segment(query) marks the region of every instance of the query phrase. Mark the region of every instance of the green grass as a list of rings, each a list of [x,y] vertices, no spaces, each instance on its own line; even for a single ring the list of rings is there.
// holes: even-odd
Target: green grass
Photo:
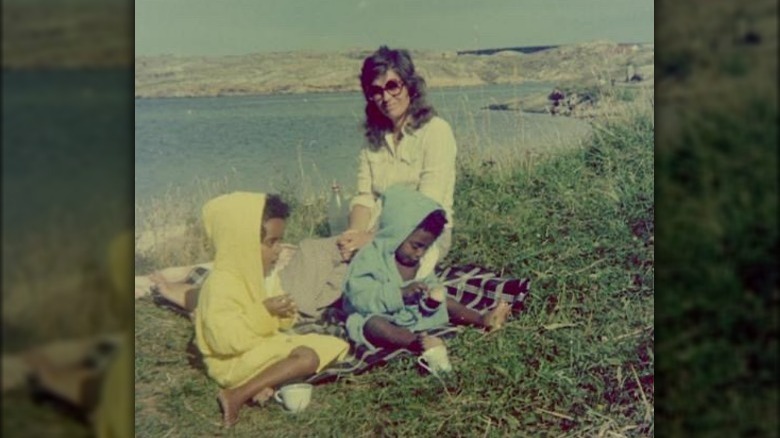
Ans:
[[[3,395],[3,432],[5,436],[11,436],[19,438],[36,438],[40,437],[73,438],[89,437],[93,435],[84,422],[78,420],[68,411],[56,405],[49,403],[39,403],[32,400],[27,394],[16,392]]]
[[[201,370],[189,365],[186,350],[194,332],[189,321],[154,306],[147,298],[136,302],[136,434],[143,436],[201,436],[261,433],[265,436],[416,436],[435,434],[445,436],[542,436],[553,435],[588,436],[609,432],[624,436],[648,436],[654,432],[653,225],[653,121],[646,115],[600,128],[589,146],[533,165],[499,171],[474,160],[460,163],[455,206],[457,226],[453,249],[447,261],[453,263],[478,262],[511,275],[532,277],[534,284],[526,311],[499,332],[488,335],[469,329],[449,343],[455,373],[445,381],[419,374],[410,357],[365,374],[316,388],[311,408],[297,417],[285,413],[277,404],[244,410],[235,431],[222,432],[215,397],[216,387]],[[325,207],[313,202],[306,214],[311,220],[291,223],[290,241],[318,233],[316,217]]]
[[[659,296],[658,307],[665,309],[659,318],[658,355],[666,359],[659,363],[659,371],[667,377],[668,393],[658,412],[667,420],[664,424],[664,435],[689,436],[693,431],[716,436],[777,436],[778,427],[777,364],[778,291],[777,164],[777,104],[760,99],[746,99],[739,110],[704,109],[696,113],[679,114],[681,128],[657,158],[659,210],[665,212],[659,220],[658,257],[663,260],[665,269],[659,269],[659,282],[669,287]]]
[[[658,83],[659,113],[656,167],[659,217],[657,255],[660,261],[657,280],[662,294],[657,295],[658,320],[657,369],[664,382],[664,396],[657,405],[659,436],[778,436],[778,303],[778,166],[777,57],[768,54],[777,51],[777,2],[762,0],[748,5],[714,1],[705,8],[689,3],[657,8],[659,22],[668,23],[656,42],[665,49],[659,52],[656,67],[664,79]],[[743,43],[746,29],[758,34],[762,42],[756,44]],[[694,12],[697,20],[684,19]]]

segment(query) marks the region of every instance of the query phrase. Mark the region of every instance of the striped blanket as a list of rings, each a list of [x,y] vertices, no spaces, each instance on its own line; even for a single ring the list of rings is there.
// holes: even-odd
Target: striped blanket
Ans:
[[[525,300],[530,291],[530,279],[503,278],[483,268],[473,265],[457,267],[437,268],[436,273],[446,287],[448,295],[464,305],[481,313],[489,311],[501,299],[511,305],[513,315],[517,315],[524,310]],[[323,383],[336,380],[346,376],[360,374],[400,356],[413,353],[405,349],[369,349],[364,346],[357,347],[353,344],[345,360],[334,364],[308,379],[309,383]],[[344,323],[346,317],[338,302],[325,311],[321,318],[300,317],[293,330],[300,334],[312,333],[327,334],[349,340]],[[430,330],[426,334],[446,339],[454,337],[464,327],[450,325]],[[202,284],[208,274],[208,269],[201,267],[194,269],[186,281],[195,286]],[[192,344],[188,350],[191,365],[202,367],[197,349]]]

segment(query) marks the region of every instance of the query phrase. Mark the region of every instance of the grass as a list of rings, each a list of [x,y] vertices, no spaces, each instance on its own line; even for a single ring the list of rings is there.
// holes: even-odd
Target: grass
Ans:
[[[659,269],[659,282],[668,285],[667,292],[659,297],[658,307],[665,309],[659,321],[659,341],[656,352],[666,360],[659,362],[659,371],[668,376],[668,396],[658,410],[667,420],[664,424],[664,435],[687,435],[694,431],[732,436],[777,436],[777,336],[778,316],[777,139],[777,101],[764,91],[744,87],[741,101],[706,101],[695,111],[679,110],[675,116],[677,122],[657,156],[659,210],[665,213],[659,220],[658,258],[664,260],[665,269]]]
[[[44,436],[58,438],[86,438],[93,435],[84,423],[66,414],[64,409],[60,411],[53,405],[40,404],[21,394],[4,394],[3,401],[3,431],[7,436],[32,438]]]
[[[654,432],[653,219],[653,116],[646,111],[623,120],[610,120],[599,126],[588,146],[531,164],[501,167],[472,158],[460,161],[456,193],[457,231],[448,263],[478,262],[511,275],[532,277],[534,285],[527,312],[512,320],[501,332],[486,335],[476,330],[466,330],[449,344],[456,373],[445,381],[421,375],[408,357],[368,373],[316,388],[312,406],[302,415],[291,416],[276,405],[246,409],[234,431],[222,432],[214,396],[217,389],[202,370],[190,366],[186,352],[193,333],[190,322],[154,306],[147,298],[136,302],[136,434],[177,436],[238,435],[260,431],[269,436],[415,436],[435,434],[444,436],[591,435],[648,436]],[[291,220],[288,241],[294,242],[305,236],[323,234],[324,198],[296,205],[296,216]]]
[[[116,223],[102,223],[85,228],[83,223],[75,223],[67,218],[67,212],[59,212],[49,228],[36,228],[33,232],[16,234],[3,245],[3,354],[11,354],[52,343],[116,332],[123,322],[116,312],[115,296],[107,264],[106,235],[110,235]],[[91,436],[90,430],[84,422],[73,415],[73,410],[49,400],[36,401],[24,387],[3,395],[3,434],[19,437],[70,437]]]
[[[658,83],[659,115],[656,163],[659,218],[657,257],[665,262],[659,266],[657,280],[666,292],[657,296],[658,320],[657,371],[664,376],[665,395],[657,405],[659,436],[778,436],[778,302],[778,236],[777,81],[777,57],[768,54],[777,51],[777,2],[761,1],[745,5],[716,2],[706,7],[688,4],[656,9],[662,13],[657,19],[669,28],[660,36],[657,68],[664,79]],[[752,43],[745,38],[749,32],[757,36]],[[695,9],[684,16],[681,9]],[[693,12],[698,20],[689,20]]]
[[[108,273],[106,258],[106,237],[115,224],[97,225],[85,230],[82,224],[68,218],[64,211],[54,216],[60,219],[48,227],[40,227],[30,232],[16,234],[3,245],[3,353],[12,352],[34,345],[39,345],[58,340],[90,336],[117,329],[118,323],[114,313],[110,311],[111,294],[107,292],[112,287]]]
[[[200,208],[208,199],[229,192],[230,180],[221,181],[199,182],[195,191],[185,195],[180,190],[172,189],[163,194],[135,206],[136,226],[135,230],[136,240],[135,269],[136,275],[145,275],[157,269],[174,266],[184,266],[212,261],[212,249],[204,230],[200,216]],[[290,181],[280,181],[278,186],[284,188],[278,192],[290,205],[291,211],[285,238],[290,242],[298,242],[304,238],[312,236],[329,236],[326,214],[329,193],[326,191],[318,192]]]

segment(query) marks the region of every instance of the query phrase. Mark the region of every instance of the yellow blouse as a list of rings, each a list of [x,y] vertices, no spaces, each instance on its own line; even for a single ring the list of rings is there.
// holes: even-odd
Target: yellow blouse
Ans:
[[[391,185],[402,184],[419,191],[443,206],[447,215],[449,229],[453,226],[453,197],[455,181],[455,164],[457,149],[452,129],[446,121],[438,117],[434,117],[419,129],[405,135],[395,147],[391,147],[394,143],[391,132],[385,136],[385,144],[378,149],[367,145],[360,151],[357,181],[358,194],[352,199],[350,209],[355,205],[363,205],[371,210],[370,229],[374,228],[381,211],[379,196]]]

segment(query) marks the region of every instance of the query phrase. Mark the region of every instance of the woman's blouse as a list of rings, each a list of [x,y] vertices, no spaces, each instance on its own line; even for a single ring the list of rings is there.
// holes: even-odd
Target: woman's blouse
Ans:
[[[406,185],[426,195],[444,207],[448,221],[447,228],[453,227],[453,196],[455,181],[455,162],[457,149],[452,129],[446,121],[438,117],[434,117],[419,129],[405,134],[395,148],[391,147],[393,143],[392,132],[386,135],[384,144],[378,148],[368,145],[362,149],[359,156],[358,181],[358,194],[352,199],[350,208],[360,204],[371,210],[370,230],[375,227],[381,208],[379,197],[387,187],[396,184]]]

